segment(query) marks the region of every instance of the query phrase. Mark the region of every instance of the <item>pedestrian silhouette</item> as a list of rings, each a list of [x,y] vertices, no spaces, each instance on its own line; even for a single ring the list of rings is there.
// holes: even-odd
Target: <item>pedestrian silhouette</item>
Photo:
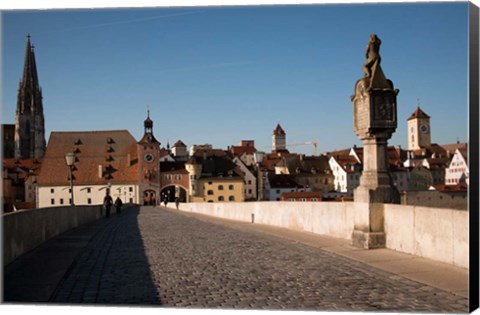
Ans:
[[[112,197],[111,197],[108,189],[107,188],[106,195],[104,198],[104,205],[106,212],[106,217],[108,218],[110,215],[110,210],[113,203],[113,201]]]
[[[121,208],[123,204],[123,203],[119,197],[117,197],[117,199],[115,201],[116,213],[119,214],[121,213]]]

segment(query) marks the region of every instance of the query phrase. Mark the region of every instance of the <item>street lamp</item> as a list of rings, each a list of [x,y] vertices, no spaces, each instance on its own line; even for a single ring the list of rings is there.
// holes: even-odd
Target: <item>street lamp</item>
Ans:
[[[70,189],[71,195],[70,205],[73,206],[74,206],[74,200],[73,183],[73,179],[72,170],[75,163],[75,153],[72,152],[70,153],[65,154],[65,160],[66,164],[69,168]]]
[[[262,200],[263,198],[263,186],[261,182],[262,178],[261,168],[261,164],[263,161],[265,154],[264,152],[260,151],[256,151],[254,154],[254,158],[257,168],[257,200]]]

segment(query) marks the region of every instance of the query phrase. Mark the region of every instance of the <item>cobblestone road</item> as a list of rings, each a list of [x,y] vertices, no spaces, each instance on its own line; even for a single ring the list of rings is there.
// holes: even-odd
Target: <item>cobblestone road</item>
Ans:
[[[267,309],[328,310],[369,311],[468,312],[468,299],[415,282],[315,248],[256,232],[248,232],[211,223],[170,211],[143,206],[140,211],[132,209],[118,216],[114,215],[107,221],[105,226],[92,240],[67,273],[51,301],[63,303],[94,303],[123,305],[127,304],[160,305],[167,307]]]

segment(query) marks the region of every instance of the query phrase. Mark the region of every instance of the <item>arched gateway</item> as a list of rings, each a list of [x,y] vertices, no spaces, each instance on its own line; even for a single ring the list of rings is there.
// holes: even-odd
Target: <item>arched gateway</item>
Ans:
[[[187,198],[187,190],[183,187],[179,185],[169,185],[162,188],[160,193],[161,201],[167,200],[169,202],[174,202],[175,198],[179,198],[180,203],[181,202],[186,202]]]

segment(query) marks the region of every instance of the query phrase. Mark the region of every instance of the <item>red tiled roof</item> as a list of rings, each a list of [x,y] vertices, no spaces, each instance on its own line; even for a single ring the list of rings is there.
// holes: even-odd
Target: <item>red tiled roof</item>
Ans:
[[[417,118],[431,118],[427,114],[420,109],[420,107],[417,107],[417,108],[408,119],[409,120]]]
[[[273,132],[274,135],[283,135],[287,134],[285,132],[280,125],[281,124],[277,124],[277,125]]]
[[[6,158],[8,159],[3,159],[3,167],[6,168],[11,169],[17,167],[23,168],[24,169],[31,170],[35,172],[37,170],[41,167],[42,160],[40,159],[26,159]]]
[[[296,156],[296,154],[287,152],[277,152],[273,153],[266,153],[263,160],[261,164],[261,166],[269,170],[274,171],[275,167],[280,161],[283,157],[287,157]]]
[[[238,156],[244,154],[242,153],[250,154],[254,154],[257,150],[256,151],[255,147],[247,146],[232,146],[231,148],[231,152],[233,155],[234,156]]]
[[[76,161],[73,173],[75,184],[105,184],[106,182],[117,183],[138,182],[138,175],[137,143],[131,134],[126,130],[115,130],[113,131],[56,132],[51,133],[46,152],[42,163],[42,167],[38,179],[38,185],[64,185],[68,183],[68,176],[69,170],[66,165],[64,155],[69,152],[76,151]],[[99,177],[99,166],[101,166],[103,172],[110,171],[111,178],[107,179]]]

